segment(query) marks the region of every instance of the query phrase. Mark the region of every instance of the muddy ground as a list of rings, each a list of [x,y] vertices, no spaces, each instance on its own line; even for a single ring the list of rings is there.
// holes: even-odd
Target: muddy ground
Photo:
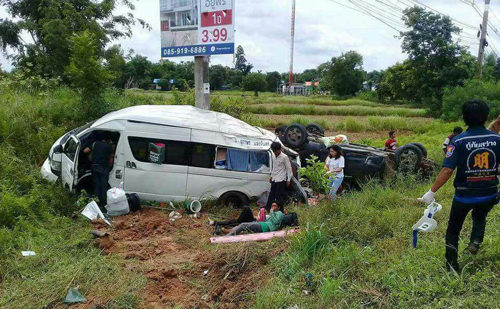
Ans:
[[[268,242],[214,245],[209,243],[214,229],[207,224],[208,216],[205,212],[200,218],[193,218],[186,214],[174,222],[169,219],[169,211],[145,208],[141,211],[124,216],[116,217],[111,228],[101,224],[94,224],[95,230],[106,231],[111,235],[96,239],[96,245],[102,249],[104,254],[117,254],[125,259],[124,267],[129,270],[143,274],[147,279],[145,289],[141,296],[143,308],[167,308],[176,306],[180,308],[246,308],[253,302],[255,290],[264,283],[269,274],[269,262],[275,256],[284,251],[288,240],[282,238]]]

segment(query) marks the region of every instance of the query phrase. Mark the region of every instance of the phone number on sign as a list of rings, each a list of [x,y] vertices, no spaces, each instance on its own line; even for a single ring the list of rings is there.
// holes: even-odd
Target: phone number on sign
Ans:
[[[206,46],[200,46],[196,47],[192,46],[194,47],[176,47],[166,48],[162,51],[164,56],[179,55],[188,55],[193,54],[206,53],[207,49]]]

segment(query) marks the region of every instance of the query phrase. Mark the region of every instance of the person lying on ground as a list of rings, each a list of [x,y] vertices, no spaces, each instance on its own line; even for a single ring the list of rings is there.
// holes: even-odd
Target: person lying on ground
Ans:
[[[242,223],[246,223],[256,221],[256,219],[253,214],[249,206],[243,206],[240,214],[238,218],[236,219],[232,219],[223,221],[219,221],[209,220],[209,225],[213,226],[216,228],[220,226],[233,227],[238,225]]]
[[[260,233],[274,231],[278,230],[284,217],[283,212],[279,211],[280,207],[277,202],[273,202],[271,206],[270,217],[264,222],[256,222],[242,223],[232,229],[228,235],[228,236],[232,236],[237,235],[245,231],[253,233]]]
[[[445,155],[447,152],[448,147],[452,141],[454,137],[462,133],[463,131],[462,127],[455,127],[453,130],[452,134],[447,137],[444,141],[442,147]]]

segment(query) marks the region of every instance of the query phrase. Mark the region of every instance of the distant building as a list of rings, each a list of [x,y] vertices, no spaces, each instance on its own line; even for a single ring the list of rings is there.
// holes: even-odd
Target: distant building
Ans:
[[[277,88],[277,92],[278,94],[287,95],[310,95],[311,91],[307,89],[306,85],[302,83],[293,83],[292,85],[286,84],[282,84]]]

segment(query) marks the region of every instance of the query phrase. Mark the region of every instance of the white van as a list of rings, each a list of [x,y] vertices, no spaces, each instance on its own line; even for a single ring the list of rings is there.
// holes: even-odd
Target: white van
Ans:
[[[94,142],[96,134],[106,132],[111,138],[116,148],[109,179],[109,185],[113,187],[123,182],[125,191],[129,193],[137,193],[142,200],[169,201],[179,201],[187,198],[200,199],[216,198],[225,203],[241,204],[258,197],[270,188],[269,180],[272,154],[270,150],[271,143],[279,140],[276,135],[266,130],[252,126],[226,114],[199,109],[191,106],[161,105],[145,105],[127,108],[108,114],[94,122],[68,132],[54,144],[42,168],[42,175],[47,179],[54,181],[60,177],[63,186],[70,190],[92,189],[92,178],[90,172],[90,160],[83,150]],[[296,168],[300,162],[298,154],[285,147],[285,152],[292,158]]]

